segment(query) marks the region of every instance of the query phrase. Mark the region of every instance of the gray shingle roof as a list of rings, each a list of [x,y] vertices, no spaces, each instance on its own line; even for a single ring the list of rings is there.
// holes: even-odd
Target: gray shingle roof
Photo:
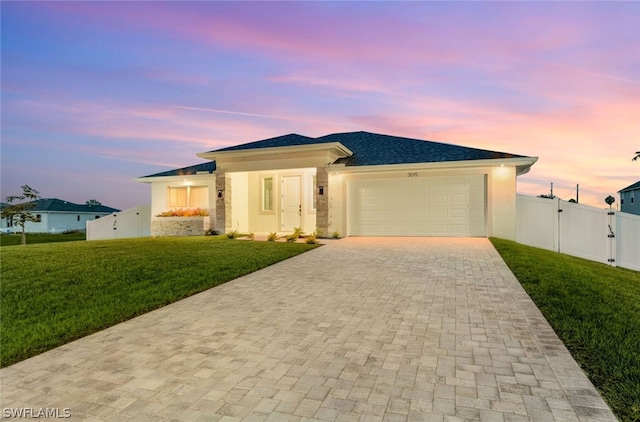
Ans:
[[[46,198],[35,201],[36,206],[30,211],[45,211],[88,212],[111,213],[120,211],[120,210],[102,205],[91,205],[77,204],[54,198]]]
[[[519,155],[473,148],[437,142],[363,132],[352,132],[350,133],[341,133],[324,136],[317,139],[323,142],[340,142],[355,153],[352,156],[338,160],[337,164],[343,164],[350,166],[422,163],[427,162],[443,162],[490,159],[524,157]]]
[[[340,142],[353,152],[353,156],[338,160],[336,164],[344,164],[348,166],[399,164],[472,160],[523,157],[523,156],[500,152],[472,148],[449,144],[423,140],[371,133],[362,131],[358,132],[337,133],[315,138],[294,134],[290,134],[282,136],[216,150],[211,152],[233,151],[265,148]]]
[[[335,164],[344,164],[348,166],[359,166],[460,161],[509,158],[521,158],[525,156],[442,143],[359,131],[359,132],[336,133],[316,138],[295,134],[290,134],[220,149],[208,152],[242,151],[246,150],[339,142],[353,152],[353,156],[337,160]],[[195,174],[196,171],[215,171],[215,161],[202,164],[155,174],[146,177],[174,176]]]
[[[141,177],[144,178],[172,176],[183,176],[194,175],[200,172],[208,172],[210,173],[216,171],[216,164],[213,160],[209,162],[207,162],[185,167],[153,174],[151,175]]]

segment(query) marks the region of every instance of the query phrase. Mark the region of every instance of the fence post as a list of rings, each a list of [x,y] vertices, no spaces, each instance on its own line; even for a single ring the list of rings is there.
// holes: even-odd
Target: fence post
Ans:
[[[556,210],[557,218],[554,219],[555,223],[555,244],[556,250],[559,254],[561,251],[561,215],[563,211],[560,204],[560,198],[552,199],[556,201]]]
[[[616,224],[617,218],[616,220],[615,212],[610,208],[607,213],[608,213],[608,246],[609,256],[608,261],[611,266],[617,266],[616,261],[617,254],[616,251],[616,233],[618,232]]]

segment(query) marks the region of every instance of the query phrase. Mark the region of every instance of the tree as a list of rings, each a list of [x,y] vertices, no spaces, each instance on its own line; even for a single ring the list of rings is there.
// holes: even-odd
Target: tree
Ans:
[[[25,223],[28,221],[38,221],[37,216],[31,213],[31,210],[36,207],[35,201],[40,199],[39,192],[27,185],[22,185],[22,195],[7,196],[6,200],[9,205],[2,209],[1,215],[8,220],[20,226],[21,226],[21,244],[26,245]]]
[[[640,159],[640,151],[638,151],[634,154],[636,154],[632,160],[635,161],[639,159]]]
[[[86,201],[85,205],[92,206],[98,206],[103,204],[99,201],[95,199],[91,199],[87,201]]]

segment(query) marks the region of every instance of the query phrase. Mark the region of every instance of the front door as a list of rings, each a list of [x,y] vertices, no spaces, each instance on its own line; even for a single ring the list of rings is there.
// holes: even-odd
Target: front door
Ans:
[[[301,224],[301,216],[302,212],[301,201],[301,176],[297,175],[298,176],[284,176],[282,179],[282,224],[281,226],[283,231],[292,231],[295,227],[299,227]]]

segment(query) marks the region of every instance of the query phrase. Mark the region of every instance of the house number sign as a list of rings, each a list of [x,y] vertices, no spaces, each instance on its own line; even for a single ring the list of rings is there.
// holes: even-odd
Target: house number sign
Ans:
[[[416,172],[408,172],[408,177],[418,177],[418,173]]]

